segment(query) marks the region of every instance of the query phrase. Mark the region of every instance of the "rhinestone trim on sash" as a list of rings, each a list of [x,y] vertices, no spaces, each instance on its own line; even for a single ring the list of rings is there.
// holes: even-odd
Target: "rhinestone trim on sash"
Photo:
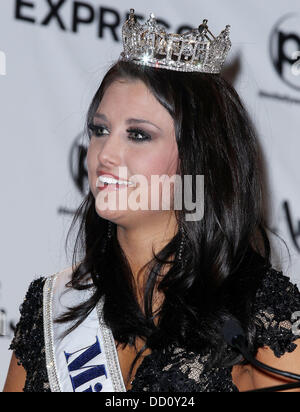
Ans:
[[[108,368],[111,374],[112,382],[116,392],[126,392],[126,388],[123,379],[118,358],[118,356],[113,335],[111,331],[105,323],[103,318],[103,314],[104,298],[102,297],[96,307],[100,325],[102,332],[104,340],[105,354],[106,352],[107,358]]]
[[[55,282],[59,273],[57,273],[46,279],[43,291],[43,305],[44,327],[45,350],[46,354],[46,364],[51,392],[64,392],[60,380],[56,360],[54,340],[53,321],[53,299]],[[98,303],[95,309],[97,313],[99,324],[103,338],[103,343],[107,366],[110,375],[113,388],[115,392],[126,392],[126,387],[124,383],[120,366],[114,338],[111,331],[104,321],[103,315],[104,297],[102,297]]]
[[[54,340],[52,324],[52,310],[53,292],[53,288],[57,275],[57,273],[46,279],[43,292],[43,302],[44,324],[45,353],[46,355],[46,364],[50,386],[52,392],[61,392],[61,388],[58,376],[57,369],[56,361],[54,351]]]

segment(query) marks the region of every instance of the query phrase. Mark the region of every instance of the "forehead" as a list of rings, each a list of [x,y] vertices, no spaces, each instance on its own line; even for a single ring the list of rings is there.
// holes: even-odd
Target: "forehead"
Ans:
[[[160,103],[151,92],[147,86],[140,80],[133,81],[121,79],[123,80],[116,80],[108,86],[104,94],[97,111],[106,114],[107,116],[132,117],[141,117],[161,123],[168,123],[169,125],[173,124],[173,119],[169,113]]]
[[[117,102],[122,104],[125,100],[128,103],[132,103],[139,102],[140,104],[147,103],[158,103],[157,101],[145,84],[141,80],[132,81],[124,79],[119,79],[112,82],[107,88],[101,102],[101,106],[110,103],[113,99],[113,103],[116,104],[115,98],[121,99]]]

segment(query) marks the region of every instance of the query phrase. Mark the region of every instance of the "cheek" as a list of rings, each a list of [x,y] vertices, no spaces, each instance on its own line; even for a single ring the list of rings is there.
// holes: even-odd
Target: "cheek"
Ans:
[[[90,144],[87,151],[86,163],[87,165],[88,178],[89,184],[91,189],[93,189],[95,185],[95,183],[93,180],[96,174],[96,170],[98,165],[97,162],[97,155],[95,151],[96,150],[93,150],[92,144]]]
[[[176,174],[178,161],[178,152],[177,145],[178,144],[166,147],[162,147],[154,152],[149,153],[141,157],[137,157],[135,170],[139,170],[143,175],[149,179],[151,178],[151,175],[163,175],[165,174],[170,176]]]
[[[87,165],[88,173],[90,176],[90,174],[92,167],[92,159],[90,147],[89,146],[87,153],[87,158],[86,156]]]
[[[88,147],[87,154],[87,165],[88,169],[92,170],[95,166],[97,162],[97,153],[95,145],[94,146],[93,142],[90,142]]]
[[[147,181],[147,189],[142,183],[141,192],[142,193],[148,194],[148,205],[159,205],[159,209],[167,210],[172,209],[173,197],[173,185],[170,186],[169,179],[159,179],[159,184],[157,187],[157,179],[153,178],[151,179],[152,176],[160,176],[165,175],[172,176],[176,174],[178,161],[178,153],[177,144],[166,147],[161,147],[160,149],[139,157],[136,157],[134,164],[134,169],[144,176]],[[168,193],[170,193],[170,201],[169,197]],[[171,200],[171,206],[169,205]]]

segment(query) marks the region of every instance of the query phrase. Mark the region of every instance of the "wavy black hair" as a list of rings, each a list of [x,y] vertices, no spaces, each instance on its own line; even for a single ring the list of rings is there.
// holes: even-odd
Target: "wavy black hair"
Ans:
[[[177,254],[182,234],[179,230],[170,242],[145,265],[148,269],[145,289],[143,311],[137,302],[134,278],[129,264],[116,236],[116,225],[113,223],[113,237],[105,244],[108,222],[96,213],[94,197],[90,190],[76,212],[66,240],[76,223],[80,223],[73,254],[72,266],[73,270],[72,279],[68,286],[78,290],[96,286],[90,300],[71,309],[59,318],[58,322],[74,321],[71,331],[84,320],[93,309],[101,297],[105,295],[104,318],[111,329],[115,339],[119,344],[134,345],[137,337],[143,338],[146,344],[132,363],[130,374],[138,358],[145,349],[162,349],[172,344],[200,353],[209,349],[212,354],[211,366],[236,362],[227,351],[222,332],[222,326],[225,320],[232,317],[237,318],[246,332],[250,350],[255,336],[255,326],[253,320],[253,301],[265,270],[271,266],[271,249],[267,231],[274,233],[268,226],[264,211],[264,188],[261,157],[256,133],[245,108],[234,88],[219,74],[190,73],[140,66],[130,62],[118,61],[110,67],[92,101],[86,118],[86,133],[91,138],[88,127],[107,88],[116,80],[142,81],[173,118],[179,155],[180,175],[204,175],[204,216],[201,220],[190,222],[185,219],[186,210],[175,210],[178,226],[183,228],[186,237],[183,253],[183,265],[178,259]],[[158,311],[153,313],[152,300],[155,287],[163,293],[164,299]],[[171,261],[166,274],[161,277],[163,266]],[[158,316],[158,324],[154,323],[154,316]],[[86,282],[91,274],[92,282]]]

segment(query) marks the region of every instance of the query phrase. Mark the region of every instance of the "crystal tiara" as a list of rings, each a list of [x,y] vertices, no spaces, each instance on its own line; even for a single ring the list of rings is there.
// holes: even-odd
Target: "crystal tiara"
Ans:
[[[153,13],[150,14],[150,18],[142,25],[138,22],[134,13],[134,9],[130,9],[129,19],[123,24],[122,31],[123,50],[120,56],[120,60],[127,61],[131,61],[137,64],[141,65],[178,71],[189,72],[220,73],[226,57],[231,46],[231,42],[229,37],[230,25],[226,26],[219,36],[215,37],[208,28],[206,20],[197,28],[181,34],[173,33],[167,33],[163,27],[157,23]]]

